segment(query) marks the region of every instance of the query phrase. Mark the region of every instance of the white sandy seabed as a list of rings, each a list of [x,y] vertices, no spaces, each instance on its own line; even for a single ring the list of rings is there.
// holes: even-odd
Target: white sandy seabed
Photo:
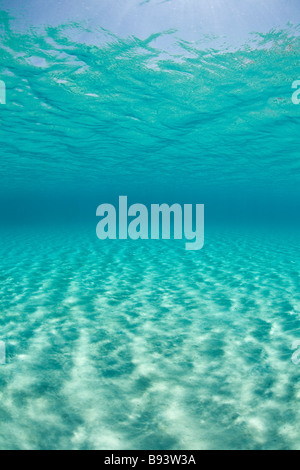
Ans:
[[[0,308],[0,340],[5,341],[7,350],[6,364],[0,367],[0,449],[300,449],[300,366],[292,362],[292,344],[300,339],[299,290],[299,248],[294,243],[266,237],[215,234],[207,239],[204,249],[198,252],[186,252],[181,242],[145,241],[98,241],[94,235],[13,233],[3,232],[1,238]]]

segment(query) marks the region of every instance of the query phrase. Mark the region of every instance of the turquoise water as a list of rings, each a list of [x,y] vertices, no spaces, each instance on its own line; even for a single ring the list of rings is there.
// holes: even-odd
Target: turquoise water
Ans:
[[[17,237],[9,232],[4,233],[1,248],[2,269],[1,278],[1,331],[8,344],[8,364],[1,367],[1,448],[102,449],[277,449],[299,449],[300,416],[299,405],[299,367],[291,362],[293,342],[299,338],[299,246],[290,237],[288,246],[283,246],[281,237],[273,237],[272,241],[253,234],[249,239],[240,233],[211,234],[205,250],[199,254],[184,251],[169,241],[157,242],[113,241],[99,242],[85,233],[66,232],[62,234],[48,231],[39,235],[26,231]]]
[[[14,26],[8,13],[2,11],[0,34],[0,78],[7,86],[7,104],[0,107],[1,174],[0,203],[1,228],[0,261],[0,340],[7,342],[7,363],[0,366],[0,449],[300,449],[300,366],[292,362],[293,342],[300,340],[299,283],[299,140],[300,106],[292,104],[292,83],[299,78],[299,28],[291,25],[262,34],[254,33],[244,45],[230,46],[221,38],[205,37],[197,43],[184,40],[173,31],[156,33],[146,39],[118,37],[104,29],[90,30],[82,23],[21,30]],[[205,246],[200,252],[186,252],[182,241],[101,241],[96,238],[96,207],[103,202],[115,203],[119,195],[128,195],[131,203],[205,203]],[[164,48],[161,41],[172,45]]]

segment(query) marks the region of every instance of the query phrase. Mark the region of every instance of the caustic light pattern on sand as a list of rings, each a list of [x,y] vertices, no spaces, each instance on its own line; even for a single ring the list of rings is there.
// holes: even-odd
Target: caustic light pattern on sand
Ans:
[[[83,237],[82,233],[36,235],[24,232],[17,237],[9,233],[1,234],[0,328],[7,343],[7,364],[1,368],[0,396],[0,448],[143,449],[206,449],[221,448],[272,449],[299,448],[300,422],[300,392],[299,369],[292,361],[292,346],[299,338],[299,253],[297,244],[291,239],[287,245],[273,235],[272,244],[259,236],[248,239],[242,234],[210,235],[204,249],[198,252],[185,251],[172,240],[155,243],[112,240],[99,242],[94,235]]]

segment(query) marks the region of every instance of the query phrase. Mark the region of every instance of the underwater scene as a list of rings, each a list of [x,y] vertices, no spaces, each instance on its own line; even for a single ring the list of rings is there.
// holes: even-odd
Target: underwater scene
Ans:
[[[167,0],[89,0],[74,2],[70,0],[0,0],[0,450],[300,450],[300,151],[300,6],[298,0],[237,1]],[[154,208],[159,206],[167,211],[154,222]],[[127,196],[127,207],[120,207]]]

